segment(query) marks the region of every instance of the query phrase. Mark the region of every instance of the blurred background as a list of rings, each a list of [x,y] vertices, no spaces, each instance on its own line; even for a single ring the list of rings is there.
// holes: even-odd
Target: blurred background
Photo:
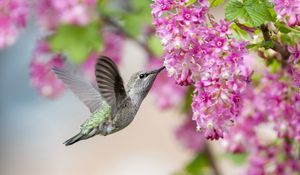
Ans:
[[[14,45],[0,51],[0,108],[0,139],[0,174],[7,175],[18,175],[25,174],[36,175],[40,174],[47,175],[83,174],[96,175],[102,174],[109,175],[130,175],[134,174],[147,175],[160,175],[171,174],[181,167],[191,154],[188,150],[184,149],[176,140],[173,132],[182,119],[179,112],[170,110],[162,112],[154,104],[155,102],[151,94],[144,101],[133,123],[123,130],[107,137],[98,136],[78,143],[66,148],[62,143],[79,131],[79,127],[89,115],[88,109],[68,90],[58,100],[50,100],[38,95],[30,84],[29,76],[29,65],[36,42],[42,35],[35,23],[31,21],[24,32],[23,31]],[[122,54],[122,61],[120,69],[126,83],[131,74],[144,68],[146,56],[143,50],[132,41],[126,41]]]
[[[132,124],[123,130],[107,137],[98,136],[75,144],[69,147],[64,147],[63,142],[80,131],[80,126],[91,113],[85,106],[74,94],[67,90],[54,99],[44,97],[42,90],[32,84],[32,63],[36,55],[38,41],[45,40],[45,36],[52,32],[51,26],[43,23],[45,15],[49,23],[55,18],[55,14],[47,13],[47,10],[43,10],[38,19],[32,14],[27,23],[26,28],[20,32],[18,37],[14,44],[0,49],[0,156],[0,174],[7,175],[40,175],[63,175],[67,174],[78,175],[84,174],[93,175],[131,175],[135,174],[144,175],[164,175],[173,174],[181,169],[194,157],[195,149],[186,149],[176,138],[176,130],[185,120],[186,114],[179,112],[178,106],[169,110],[161,110],[158,106],[158,98],[151,93],[145,99]],[[125,83],[129,79],[130,75],[137,71],[146,69],[149,57],[146,49],[134,38],[124,40],[121,53],[117,53],[122,59],[118,65]],[[135,13],[128,15],[128,24],[133,30],[124,31],[132,35],[141,31],[142,25],[145,14],[147,23],[151,23],[149,3],[143,2],[141,6],[147,10],[136,16],[140,19],[135,19]],[[224,161],[219,167],[225,167],[229,175],[239,169],[228,171],[228,162]],[[214,10],[217,18],[223,12],[223,8],[219,7]],[[160,50],[160,43],[154,40],[154,49]],[[121,7],[119,11],[126,7],[126,3],[112,6]],[[50,59],[40,54],[41,59]],[[179,102],[183,103],[183,97],[181,97]],[[196,169],[202,166],[195,164]],[[220,151],[217,145],[215,150]],[[133,1],[137,4],[141,1]],[[196,147],[201,143],[195,143]],[[173,95],[171,90],[168,94]],[[202,138],[198,142],[203,142]],[[157,55],[162,54],[158,51]],[[196,128],[189,126],[188,128]]]

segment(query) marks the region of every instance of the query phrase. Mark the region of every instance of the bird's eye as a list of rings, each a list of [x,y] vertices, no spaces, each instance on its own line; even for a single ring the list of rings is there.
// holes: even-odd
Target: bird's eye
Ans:
[[[140,74],[139,77],[141,79],[145,78],[146,76],[147,78],[147,74]]]

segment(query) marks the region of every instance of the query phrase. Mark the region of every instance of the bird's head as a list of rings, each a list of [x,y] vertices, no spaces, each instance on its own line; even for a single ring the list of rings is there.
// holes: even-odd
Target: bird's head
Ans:
[[[155,79],[159,72],[160,72],[166,67],[161,67],[161,68],[149,71],[140,71],[132,75],[128,83],[127,88],[127,92],[130,97],[133,97],[138,98],[136,97],[142,98],[139,100],[142,100],[148,93],[152,86]]]

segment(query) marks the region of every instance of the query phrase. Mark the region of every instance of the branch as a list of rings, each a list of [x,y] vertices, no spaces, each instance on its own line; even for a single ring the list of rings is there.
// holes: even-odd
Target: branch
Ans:
[[[128,33],[116,22],[112,19],[108,17],[104,17],[102,18],[105,23],[111,26],[112,26],[117,29],[117,30],[128,38],[132,40],[142,47],[146,52],[149,58],[155,57],[154,56],[154,55],[150,48],[149,48],[147,44],[137,39]]]
[[[213,171],[213,174],[216,175],[221,175],[221,174],[217,166],[216,161],[209,146],[207,142],[205,143],[204,152],[207,153],[207,157],[210,165]]]
[[[263,36],[265,41],[269,41],[272,42],[273,46],[272,49],[277,52],[281,55],[281,59],[282,59],[281,61],[284,67],[286,65],[286,61],[287,61],[290,55],[289,51],[288,51],[286,46],[282,45],[277,41],[272,40],[271,35],[270,37],[270,32],[267,26],[263,24],[263,25],[260,26],[261,32],[262,30]]]

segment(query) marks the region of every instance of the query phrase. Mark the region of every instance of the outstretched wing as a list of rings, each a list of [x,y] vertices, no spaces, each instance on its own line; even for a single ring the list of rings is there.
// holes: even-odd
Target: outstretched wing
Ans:
[[[110,58],[103,56],[101,56],[97,61],[95,69],[97,71],[95,72],[96,76],[97,84],[102,97],[113,107],[114,110],[118,105],[120,103],[126,98],[126,91],[125,91],[122,78],[119,73],[118,69],[116,65]]]
[[[97,89],[89,82],[78,75],[75,75],[71,70],[64,68],[60,68],[54,67],[52,69],[58,78],[62,80],[65,85],[76,95],[77,95],[82,102],[88,107],[91,113],[95,112],[100,106],[101,104],[101,96]]]

